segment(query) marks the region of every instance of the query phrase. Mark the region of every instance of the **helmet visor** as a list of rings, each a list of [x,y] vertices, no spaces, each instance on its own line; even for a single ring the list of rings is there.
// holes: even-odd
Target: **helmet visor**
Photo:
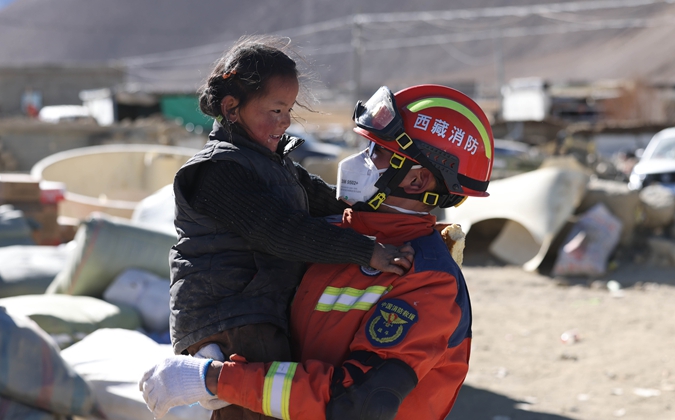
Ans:
[[[398,135],[403,131],[403,121],[396,107],[394,96],[390,89],[385,86],[381,86],[375,93],[364,105],[360,100],[357,104],[354,111],[353,119],[357,126],[370,132],[383,140],[388,141],[395,140]]]

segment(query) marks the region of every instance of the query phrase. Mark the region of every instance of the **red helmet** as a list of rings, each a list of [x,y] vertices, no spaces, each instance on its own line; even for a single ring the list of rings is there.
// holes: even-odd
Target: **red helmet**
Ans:
[[[370,140],[429,169],[438,178],[443,180],[449,193],[456,195],[484,197],[489,195],[486,190],[492,172],[494,143],[492,131],[486,115],[474,101],[459,91],[440,85],[418,85],[400,91],[394,94],[384,85],[363,105],[360,101],[354,110],[355,131]]]

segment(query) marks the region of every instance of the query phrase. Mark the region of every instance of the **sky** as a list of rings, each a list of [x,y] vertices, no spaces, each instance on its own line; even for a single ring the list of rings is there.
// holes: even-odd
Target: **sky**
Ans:
[[[13,2],[15,0],[0,0],[0,9],[4,8],[7,5]]]

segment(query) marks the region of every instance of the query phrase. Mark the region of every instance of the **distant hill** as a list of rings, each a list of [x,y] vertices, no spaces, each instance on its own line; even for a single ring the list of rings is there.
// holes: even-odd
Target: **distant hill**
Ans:
[[[0,11],[0,66],[121,62],[128,66],[130,86],[149,91],[193,91],[206,75],[211,65],[230,44],[243,34],[274,33],[291,37],[309,61],[309,66],[320,82],[335,91],[347,91],[356,79],[365,91],[386,83],[393,87],[425,82],[477,84],[496,88],[497,82],[523,76],[540,76],[550,80],[588,80],[630,78],[675,85],[675,5],[667,1],[631,0],[566,2],[519,0],[386,0],[367,2],[360,0],[265,0],[245,2],[237,0],[114,0],[17,0]],[[356,38],[364,49],[357,79],[352,42]],[[356,25],[352,15],[361,13],[361,25]]]
[[[0,9],[1,9],[13,2],[15,0],[0,0]]]

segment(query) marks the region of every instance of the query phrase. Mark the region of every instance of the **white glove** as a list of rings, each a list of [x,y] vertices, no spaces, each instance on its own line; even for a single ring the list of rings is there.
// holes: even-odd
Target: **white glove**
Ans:
[[[172,356],[157,364],[145,372],[139,383],[139,388],[142,392],[147,405],[157,419],[162,418],[172,406],[189,405],[211,396],[205,385],[206,371],[212,360],[204,360],[186,356]]]
[[[225,357],[217,344],[211,343],[201,348],[193,357],[207,359],[211,359],[223,362],[225,361]],[[230,405],[228,402],[220,399],[216,396],[209,396],[211,397],[199,401],[199,404],[206,409],[214,411]]]

